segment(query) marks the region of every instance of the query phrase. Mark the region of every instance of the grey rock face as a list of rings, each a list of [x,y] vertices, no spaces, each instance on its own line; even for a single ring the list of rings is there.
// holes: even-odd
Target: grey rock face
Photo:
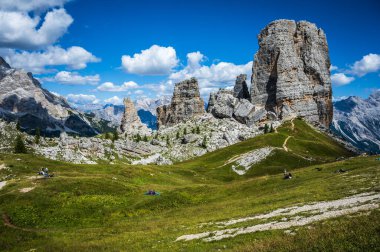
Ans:
[[[372,93],[368,99],[363,99],[359,97],[351,97],[334,103],[334,119],[331,125],[331,129],[334,133],[350,143],[354,146],[363,151],[370,153],[380,153],[380,92],[379,90]]]
[[[170,104],[158,107],[157,110],[157,115],[158,127],[174,125],[178,123],[183,122],[196,116],[205,113],[204,102],[200,95],[197,79],[192,78],[179,83],[175,85],[173,96]]]
[[[259,49],[254,58],[251,92],[251,100],[254,105],[258,107],[262,107],[274,113],[281,119],[291,116],[301,116],[311,122],[319,124],[328,127],[331,123],[333,114],[331,94],[330,66],[330,62],[326,37],[322,29],[316,27],[316,25],[305,21],[296,22],[292,20],[278,20],[271,23],[261,31],[258,37],[259,41]]]
[[[234,92],[229,90],[222,89],[215,93],[210,93],[210,99],[207,111],[215,117],[220,119],[225,118],[234,118],[239,122],[250,126],[256,122],[263,120],[266,116],[266,110],[260,107],[257,109],[252,103],[245,99],[239,99],[234,96]]]
[[[247,75],[246,74],[242,74],[238,76],[237,77],[234,88],[234,97],[241,99],[245,99],[249,100],[251,99],[246,81],[247,77]]]
[[[120,128],[123,133],[131,134],[150,135],[152,131],[148,129],[146,125],[142,123],[139,116],[138,115],[133,102],[132,102],[130,98],[126,98],[128,99],[124,99],[124,106],[125,108],[123,116],[121,122],[121,124]]]
[[[56,136],[63,131],[69,131],[80,135],[91,136],[97,134],[82,114],[71,108],[64,98],[57,96],[42,88],[37,79],[33,78],[32,74],[25,71],[11,68],[0,56],[0,117],[8,121],[18,121],[22,129],[30,133],[34,132],[36,128],[40,128],[42,134],[47,135]]]

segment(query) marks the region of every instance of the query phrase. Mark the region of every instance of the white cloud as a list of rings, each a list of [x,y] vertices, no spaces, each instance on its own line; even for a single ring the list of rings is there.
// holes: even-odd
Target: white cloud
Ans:
[[[330,65],[330,71],[334,71],[338,69],[338,67],[333,65]]]
[[[77,94],[70,94],[66,97],[68,101],[69,102],[80,105],[89,104],[95,104],[99,103],[99,101],[96,97],[95,95]]]
[[[134,93],[138,95],[140,95],[144,94],[144,91],[142,90],[136,90]]]
[[[42,11],[55,7],[62,7],[65,3],[71,1],[69,0],[0,0],[0,8],[1,10],[12,11],[20,11],[24,12],[37,11]]]
[[[74,85],[83,85],[87,84],[92,85],[98,84],[100,80],[100,76],[98,74],[94,75],[82,76],[80,74],[76,72],[60,71],[54,77],[50,78],[44,78],[44,80],[51,82],[57,82],[61,84]]]
[[[67,29],[73,21],[72,17],[68,14],[65,9],[61,8],[62,9],[55,9],[46,13],[43,22],[40,16],[30,16],[27,12],[6,11],[0,10],[0,47],[22,49],[36,49],[48,46],[56,42],[62,35],[66,33]]]
[[[136,83],[132,81],[127,81],[129,82],[125,82],[121,85],[115,85],[114,83],[110,82],[106,82],[102,84],[96,88],[98,91],[102,91],[117,92],[123,92],[128,90],[131,89],[139,88],[139,85]]]
[[[360,77],[361,77],[367,74],[367,73],[376,72],[380,70],[380,55],[378,54],[374,54],[370,53],[370,54],[364,56],[360,61],[356,61],[352,67],[351,68],[350,73],[351,73]]]
[[[108,104],[121,105],[123,104],[123,99],[122,99],[117,96],[114,96],[110,98],[104,100],[104,102]]]
[[[121,59],[123,68],[126,72],[134,74],[147,75],[163,75],[171,73],[173,69],[177,66],[179,61],[176,55],[176,50],[172,47],[163,47],[156,45],[152,45],[149,49],[143,50],[139,53],[134,54],[133,57],[127,55],[123,55]]]
[[[26,71],[30,71],[34,73],[40,73],[49,72],[48,66],[55,66],[64,65],[71,69],[82,69],[86,67],[88,63],[95,62],[101,61],[91,53],[81,47],[75,46],[69,47],[68,49],[64,49],[58,46],[49,46],[46,50],[42,51],[28,52],[24,51],[20,52],[16,52],[15,50],[6,49],[0,50],[5,57],[5,59],[12,67],[25,69]]]
[[[207,96],[211,91],[216,91],[220,88],[223,88],[234,85],[236,78],[239,74],[248,74],[248,81],[250,78],[252,66],[252,61],[242,65],[236,65],[232,63],[226,62],[220,62],[213,64],[210,66],[201,65],[201,62],[205,60],[205,56],[199,52],[187,53],[187,66],[183,69],[170,75],[169,79],[175,82],[178,82],[193,77],[197,78],[200,87],[200,91],[202,96]]]
[[[332,85],[333,84],[337,86],[341,86],[346,85],[352,82],[352,81],[356,78],[347,76],[343,73],[336,73],[331,76]]]
[[[347,99],[348,97],[349,96],[345,96],[335,97],[333,95],[332,100],[334,102],[335,102]]]

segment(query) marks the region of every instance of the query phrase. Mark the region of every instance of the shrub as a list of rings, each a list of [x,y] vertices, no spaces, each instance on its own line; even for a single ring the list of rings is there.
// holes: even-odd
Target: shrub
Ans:
[[[39,144],[40,142],[41,133],[40,132],[40,128],[36,128],[35,135],[35,144]]]

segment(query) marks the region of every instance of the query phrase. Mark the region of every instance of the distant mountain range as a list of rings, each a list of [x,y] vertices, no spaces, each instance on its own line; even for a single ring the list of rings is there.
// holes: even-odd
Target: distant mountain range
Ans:
[[[372,154],[376,153],[380,153],[380,90],[376,90],[370,95],[368,99],[363,99],[359,97],[352,96],[346,99],[334,103],[334,118],[331,127],[332,131],[359,149]]]
[[[48,136],[58,136],[62,131],[83,136],[93,136],[99,133],[91,126],[91,124],[84,115],[70,106],[64,98],[55,95],[47,90],[42,88],[38,80],[34,78],[32,74],[19,69],[15,69],[6,63],[4,59],[0,57],[0,118],[6,121],[11,121],[18,122],[22,130],[33,134],[38,127],[42,134]]]

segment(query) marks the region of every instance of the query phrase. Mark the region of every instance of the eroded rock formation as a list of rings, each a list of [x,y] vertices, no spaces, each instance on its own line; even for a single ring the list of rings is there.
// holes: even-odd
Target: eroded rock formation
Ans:
[[[311,122],[317,123],[326,127],[330,125],[333,113],[331,84],[329,66],[330,68],[330,62],[326,37],[323,31],[314,24],[304,21],[296,22],[292,20],[278,20],[271,23],[261,31],[258,37],[259,41],[259,49],[254,58],[251,92],[251,101],[257,107],[262,107],[269,111],[273,112],[281,119],[293,116],[301,116]]]
[[[245,99],[250,100],[250,94],[248,88],[248,86],[246,82],[247,76],[246,74],[239,74],[241,75],[237,76],[234,88],[234,97],[241,99]]]
[[[173,96],[170,104],[158,107],[157,110],[157,117],[158,127],[165,126],[171,126],[181,122],[183,122],[196,116],[205,113],[204,102],[200,95],[197,79],[192,78],[191,79],[180,82],[175,85]]]
[[[137,111],[135,108],[134,104],[130,98],[129,97],[124,99],[124,106],[125,108],[123,116],[121,121],[121,125],[120,128],[123,133],[130,134],[150,135],[152,131],[148,129],[146,125],[142,123],[139,116],[138,117]]]

